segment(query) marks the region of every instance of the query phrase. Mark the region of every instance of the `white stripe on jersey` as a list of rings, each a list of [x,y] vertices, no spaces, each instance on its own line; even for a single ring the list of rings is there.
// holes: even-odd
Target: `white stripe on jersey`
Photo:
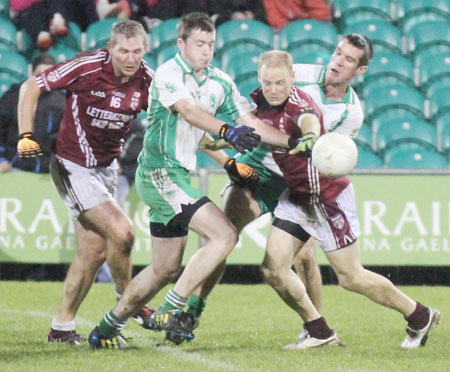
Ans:
[[[81,126],[80,119],[78,115],[79,110],[78,105],[78,94],[73,94],[72,110],[72,114],[74,119],[74,124],[75,122],[77,136],[81,151],[85,154],[86,158],[86,167],[92,167],[97,165],[97,161],[94,155],[91,147],[88,142],[86,138],[86,134]]]
[[[319,173],[316,168],[312,165],[312,160],[310,156],[308,159],[308,163],[307,167],[308,171],[308,176],[309,184],[311,192],[311,197],[310,202],[311,204],[315,204],[319,202],[319,200],[318,196],[320,193],[320,186]]]
[[[289,97],[289,101],[290,101],[295,104],[300,106],[303,107],[307,105],[307,102],[298,95],[298,91],[296,89],[292,89],[290,94]]]
[[[78,58],[76,58],[58,68],[57,70],[60,75],[63,76],[67,74],[77,68],[84,65],[97,62],[101,62],[105,60],[106,54],[106,52],[99,52],[94,55],[90,56],[82,56]]]

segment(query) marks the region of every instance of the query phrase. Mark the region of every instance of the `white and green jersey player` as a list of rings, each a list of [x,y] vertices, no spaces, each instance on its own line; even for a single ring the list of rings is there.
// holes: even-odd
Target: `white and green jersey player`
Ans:
[[[205,72],[206,78],[200,82],[195,76],[191,67],[178,53],[175,57],[162,65],[157,69],[150,88],[148,111],[148,121],[142,151],[138,159],[138,168],[136,174],[136,186],[141,197],[146,204],[150,206],[150,221],[167,224],[175,215],[181,212],[181,204],[187,204],[204,196],[200,191],[191,186],[189,172],[195,170],[197,161],[196,154],[199,143],[205,134],[205,131],[190,124],[176,111],[172,109],[173,105],[181,99],[193,99],[197,105],[212,115],[221,114],[227,115],[234,120],[253,111],[256,106],[240,95],[235,84],[227,74],[218,69],[211,66],[206,67]]]
[[[327,99],[322,89],[325,79],[326,66],[309,64],[294,64],[293,67],[295,74],[295,83],[300,89],[309,94],[322,111],[325,128],[330,132],[336,131],[336,132],[348,135],[353,138],[356,137],[364,119],[364,115],[362,109],[360,101],[353,88],[349,85],[345,96],[342,100],[336,101],[331,101]],[[261,144],[259,147],[250,152],[236,157],[236,162],[248,164],[257,170],[259,178],[257,183],[252,190],[252,195],[258,203],[261,209],[262,214],[273,211],[278,201],[280,195],[285,187],[281,177],[281,172],[275,162],[267,145]]]

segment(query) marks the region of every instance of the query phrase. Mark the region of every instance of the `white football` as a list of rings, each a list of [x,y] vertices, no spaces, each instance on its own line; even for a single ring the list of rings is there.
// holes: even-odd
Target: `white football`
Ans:
[[[330,177],[339,177],[347,175],[353,170],[356,165],[358,157],[358,152],[356,144],[349,136],[333,132],[322,135],[317,140],[312,149],[312,162],[319,172],[324,175]]]

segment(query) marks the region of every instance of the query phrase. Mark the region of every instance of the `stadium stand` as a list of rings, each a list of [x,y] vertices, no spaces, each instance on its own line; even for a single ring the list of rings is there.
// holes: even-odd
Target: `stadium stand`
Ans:
[[[79,52],[82,48],[81,42],[82,38],[82,33],[81,29],[77,24],[73,22],[69,22],[68,35],[64,37],[61,37],[55,38],[55,45],[56,47],[61,46],[63,46],[71,48]]]
[[[259,54],[261,53],[253,51],[255,52],[250,52],[241,54],[237,56],[229,62],[227,67],[227,71],[230,76],[238,85],[242,82],[251,78],[257,78],[257,73]]]
[[[362,21],[379,21],[390,22],[392,21],[391,14],[391,4],[390,0],[336,0],[334,3],[334,14],[335,20],[338,24],[341,30],[355,23]]]
[[[357,144],[358,148],[361,147],[365,147],[370,150],[372,150],[373,146],[372,145],[373,140],[372,137],[372,130],[371,126],[364,122],[360,129],[356,138],[355,139],[355,143]]]
[[[370,21],[362,21],[355,23],[353,23],[344,28],[342,33],[345,34],[356,32],[364,35],[371,39],[375,54],[380,53],[393,52],[401,55],[403,51],[402,42],[402,31],[392,23],[379,20],[372,20]]]
[[[56,44],[56,45],[48,50],[48,53],[53,56],[58,63],[75,57],[79,51],[72,48],[68,46],[61,44]]]
[[[425,91],[432,85],[437,82],[441,81],[446,78],[450,77],[450,50],[444,52],[434,53],[432,57],[427,58],[422,61],[418,67],[419,73],[419,86]]]
[[[388,150],[385,155],[385,165],[390,169],[409,169],[413,170],[420,169],[448,169],[449,165],[448,161],[445,156],[432,149],[421,147],[415,143],[410,144],[405,142],[404,144]]]
[[[365,146],[358,146],[358,161],[355,169],[367,169],[374,170],[383,168],[383,159],[369,149]]]
[[[412,112],[424,118],[425,116],[424,110],[425,102],[423,95],[415,88],[402,84],[390,84],[388,85],[381,85],[369,90],[365,96],[365,102],[366,120],[371,121],[378,115],[383,114],[389,111],[406,112]]]
[[[22,55],[17,52],[13,50],[0,50],[0,78],[9,78],[12,80],[19,81],[27,79],[28,75],[28,61]]]
[[[446,154],[450,154],[450,112],[446,112],[434,120],[434,123],[436,127],[438,138],[438,147],[437,145],[439,151]]]
[[[90,24],[86,30],[86,49],[89,50],[106,47],[106,45],[110,37],[110,32],[113,25],[115,23],[119,20],[115,18],[105,18],[105,19],[94,22]]]
[[[318,51],[316,50],[323,51],[330,53],[333,51],[338,39],[338,34],[336,28],[332,24],[311,19],[309,20],[300,20],[294,21],[282,28],[279,34],[279,48],[290,52],[304,46],[309,52]]]
[[[407,119],[401,120],[395,119],[382,122],[377,126],[375,134],[375,150],[381,154],[387,151],[391,148],[395,147],[402,143],[417,143],[424,147],[428,147],[437,150],[437,134],[434,126],[421,119],[410,117]]]
[[[152,29],[150,35],[150,51],[153,53],[158,54],[159,51],[170,46],[176,45],[176,41],[178,37],[178,28],[179,18],[171,18],[161,22],[160,24]]]
[[[259,21],[253,20],[231,20],[219,26],[216,31],[216,42],[215,46],[217,55],[222,56],[225,51],[235,45],[241,43],[254,44],[262,46],[263,48],[270,49],[274,47],[274,34],[271,27]]]
[[[223,53],[221,57],[221,68],[226,70],[228,65],[233,59],[242,54],[252,52],[258,53],[258,55],[268,49],[267,47],[261,45],[250,43],[239,43],[232,46],[227,49]]]
[[[17,31],[14,25],[7,19],[0,17],[0,49],[10,49],[17,50]]]
[[[449,47],[450,45],[450,22],[445,20],[437,20],[433,21],[425,21],[418,23],[411,27],[409,31],[405,31],[405,37],[406,35],[408,53],[412,55],[431,46],[438,45]]]

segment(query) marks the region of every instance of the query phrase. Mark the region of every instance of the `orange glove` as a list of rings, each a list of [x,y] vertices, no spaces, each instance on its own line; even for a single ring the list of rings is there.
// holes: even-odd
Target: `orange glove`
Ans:
[[[33,158],[37,156],[42,156],[43,154],[39,144],[33,136],[32,132],[23,133],[19,136],[19,140],[17,144],[17,150],[20,158]]]
[[[231,180],[235,182],[237,185],[250,187],[254,185],[258,180],[258,174],[256,170],[252,167],[244,163],[237,163],[233,157],[225,163],[224,168],[227,172]]]

